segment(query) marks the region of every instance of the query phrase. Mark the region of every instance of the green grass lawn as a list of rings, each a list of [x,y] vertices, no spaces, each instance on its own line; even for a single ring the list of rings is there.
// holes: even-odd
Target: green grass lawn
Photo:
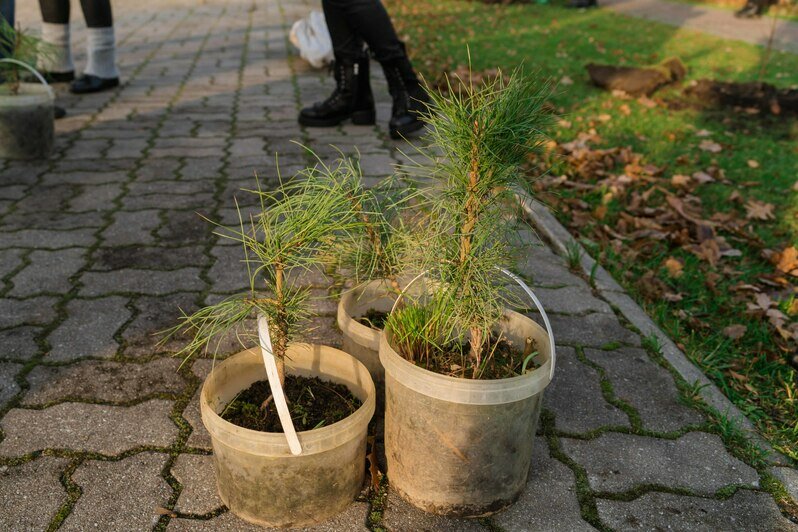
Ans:
[[[726,177],[679,192],[681,198],[697,197],[704,219],[720,213],[746,221],[744,229],[758,236],[760,242],[718,230],[742,256],[723,257],[714,266],[669,241],[643,240],[639,249],[613,244],[609,238],[599,238],[602,224],[614,229],[628,207],[629,196],[609,194],[596,184],[599,178],[576,178],[565,157],[548,159],[552,175],[567,174],[572,181],[582,179],[590,190],[567,187],[540,191],[559,216],[686,352],[759,427],[777,448],[798,460],[798,392],[796,368],[790,364],[798,343],[782,338],[763,317],[745,313],[754,296],[739,287],[751,284],[771,294],[789,324],[796,319],[796,277],[783,276],[787,283],[779,288],[761,284],[761,276],[773,273],[774,266],[764,255],[798,244],[798,160],[798,122],[795,117],[707,110],[688,105],[668,106],[662,100],[681,101],[681,88],[666,89],[653,96],[659,103],[653,107],[635,99],[621,100],[592,86],[583,65],[590,62],[633,65],[653,64],[676,55],[689,67],[688,80],[707,78],[734,81],[754,81],[759,73],[764,49],[643,20],[627,18],[607,10],[572,11],[556,5],[492,5],[456,0],[386,0],[386,5],[418,66],[428,80],[468,64],[468,50],[474,71],[525,64],[525,70],[559,82],[551,101],[562,119],[552,136],[559,145],[593,129],[600,139],[591,148],[629,147],[642,156],[642,162],[663,169],[655,180],[662,191],[649,198],[655,208],[678,187],[671,184],[671,176],[718,168]],[[798,86],[798,56],[774,51],[761,80],[783,87]],[[745,203],[753,199],[774,205],[775,220],[745,220]],[[647,272],[678,301],[669,301],[651,294],[641,282]],[[603,204],[606,211],[591,221],[575,223],[576,204],[588,215]],[[663,266],[668,257],[683,263],[683,273],[676,278]],[[745,334],[735,340],[722,332],[729,325],[745,325]],[[723,147],[717,154],[699,149],[699,143],[709,138]],[[735,201],[735,191],[743,201]]]

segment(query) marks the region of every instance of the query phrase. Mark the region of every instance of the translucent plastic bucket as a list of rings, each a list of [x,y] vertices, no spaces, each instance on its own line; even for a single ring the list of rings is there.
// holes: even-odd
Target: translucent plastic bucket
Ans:
[[[0,158],[9,159],[46,159],[52,151],[54,140],[54,96],[49,86],[29,83],[20,83],[18,95],[4,94],[0,95]]]
[[[300,344],[289,347],[286,363],[286,373],[308,377],[316,377],[344,385],[364,403],[355,413],[343,420],[325,427],[298,433],[303,453],[297,457],[291,454],[284,434],[259,432],[239,427],[222,419],[218,414],[240,392],[256,381],[267,378],[260,349],[251,349],[236,354],[217,365],[205,381],[200,397],[202,420],[211,436],[218,490],[223,502],[239,517],[260,525],[280,527],[306,526],[322,522],[345,509],[360,492],[364,478],[367,427],[375,409],[375,388],[368,371],[359,361],[339,350],[326,346]]]
[[[337,311],[337,323],[343,334],[342,349],[362,362],[369,370],[375,382],[381,382],[384,377],[384,370],[379,360],[380,330],[376,330],[359,322],[355,318],[364,316],[368,310],[373,309],[380,312],[389,313],[397,297],[391,296],[388,282],[384,280],[375,280],[342,294]]]
[[[513,503],[520,495],[526,483],[531,462],[533,441],[541,407],[543,391],[552,379],[554,360],[550,338],[546,331],[529,318],[508,310],[497,328],[517,346],[524,346],[527,337],[532,337],[541,366],[521,376],[496,380],[471,380],[441,375],[421,368],[406,360],[392,349],[390,332],[382,334],[379,355],[385,371],[386,400],[385,417],[385,444],[389,483],[404,499],[425,511],[444,515],[473,517],[491,514]]]

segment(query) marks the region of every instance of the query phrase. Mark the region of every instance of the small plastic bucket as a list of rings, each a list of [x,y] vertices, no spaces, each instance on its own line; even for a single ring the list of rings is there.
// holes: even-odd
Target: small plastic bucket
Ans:
[[[406,360],[393,349],[389,330],[382,334],[379,355],[385,371],[386,402],[385,413],[385,447],[390,485],[407,501],[425,511],[443,515],[473,517],[489,515],[513,503],[522,493],[528,477],[536,428],[541,408],[543,391],[553,376],[554,358],[549,334],[531,319],[510,310],[496,327],[515,345],[523,347],[528,336],[534,341],[541,366],[520,376],[495,380],[473,380],[442,375],[423,369]]]
[[[342,349],[356,358],[366,366],[375,382],[381,382],[384,377],[384,371],[379,359],[379,349],[381,332],[359,322],[355,318],[364,316],[371,309],[381,312],[390,313],[396,299],[395,295],[391,295],[388,281],[382,280],[375,280],[342,294],[337,311],[337,323],[343,334]]]
[[[217,484],[222,501],[238,516],[250,522],[265,526],[282,527],[307,526],[325,521],[346,508],[361,491],[364,478],[367,427],[375,409],[375,388],[368,371],[358,360],[339,350],[321,345],[295,344],[287,350],[286,373],[344,384],[363,403],[357,411],[345,419],[326,427],[298,433],[303,453],[297,456],[291,454],[284,434],[259,432],[237,426],[222,419],[219,414],[236,395],[256,381],[267,379],[260,349],[246,350],[230,357],[216,366],[203,385],[200,402],[203,423],[211,435]]]
[[[31,72],[42,84],[20,83],[18,94],[0,94],[0,158],[9,159],[46,159],[52,151],[54,143],[54,93],[40,74],[30,66],[14,59],[2,58],[0,62],[13,64]]]

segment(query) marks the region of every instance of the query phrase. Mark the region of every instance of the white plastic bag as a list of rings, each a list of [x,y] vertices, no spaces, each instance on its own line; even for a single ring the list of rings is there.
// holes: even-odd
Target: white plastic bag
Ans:
[[[319,11],[312,11],[309,16],[295,22],[290,33],[290,41],[298,48],[301,57],[310,63],[313,67],[320,68],[333,61],[333,53],[331,40],[323,13]]]

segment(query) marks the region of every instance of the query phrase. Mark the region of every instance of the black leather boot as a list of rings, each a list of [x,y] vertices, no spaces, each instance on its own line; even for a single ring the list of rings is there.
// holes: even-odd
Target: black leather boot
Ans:
[[[392,139],[400,139],[423,128],[424,124],[420,115],[426,111],[429,97],[421,85],[406,54],[405,56],[387,61],[381,63],[387,80],[389,91],[393,99],[392,114],[389,124],[389,133]]]
[[[333,67],[336,87],[332,94],[325,100],[301,110],[298,119],[301,125],[313,127],[331,127],[336,126],[345,120],[351,119],[353,124],[360,125],[374,125],[376,120],[376,113],[373,95],[371,90],[369,76],[369,55],[363,54],[357,61],[344,57],[337,57]]]
[[[740,18],[750,19],[755,18],[759,18],[762,14],[763,10],[762,6],[758,3],[748,1],[744,7],[739,10],[735,12],[735,17]]]
[[[580,9],[589,8],[598,6],[597,0],[573,0],[565,7]]]

